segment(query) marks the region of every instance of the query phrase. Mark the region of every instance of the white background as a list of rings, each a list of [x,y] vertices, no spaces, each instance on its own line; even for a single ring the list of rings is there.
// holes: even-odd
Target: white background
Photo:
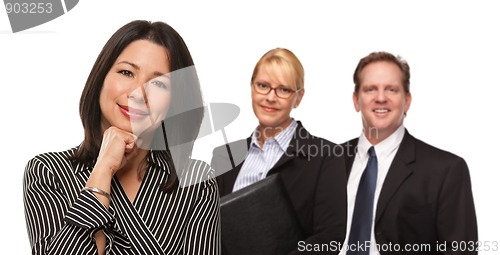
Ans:
[[[0,105],[1,117],[0,170],[2,174],[0,189],[1,216],[0,246],[3,254],[30,254],[22,202],[22,181],[24,168],[28,160],[39,153],[64,150],[79,144],[83,136],[78,110],[79,97],[89,72],[101,48],[115,30],[134,19],[160,20],[168,23],[183,36],[194,58],[199,74],[206,102],[226,102],[238,105],[241,110],[240,116],[225,129],[230,141],[247,137],[258,124],[250,106],[250,90],[249,81],[254,64],[267,50],[277,47],[289,47],[301,60],[306,70],[305,93],[302,105],[291,113],[312,133],[338,143],[360,135],[361,129],[360,115],[354,111],[351,98],[353,88],[352,73],[359,59],[373,51],[385,50],[403,56],[410,63],[413,100],[405,125],[413,135],[436,146],[464,157],[469,165],[476,207],[480,241],[500,241],[500,236],[498,166],[498,108],[500,44],[499,34],[500,16],[495,2],[476,1],[472,4],[459,1],[423,3],[419,1],[348,1],[327,4],[311,1],[232,1],[99,1],[82,0],[72,11],[54,20],[24,32],[12,34],[6,12],[0,9]],[[198,141],[194,157],[210,161],[212,148],[223,143],[222,135],[219,131]],[[491,251],[480,254],[495,254]]]

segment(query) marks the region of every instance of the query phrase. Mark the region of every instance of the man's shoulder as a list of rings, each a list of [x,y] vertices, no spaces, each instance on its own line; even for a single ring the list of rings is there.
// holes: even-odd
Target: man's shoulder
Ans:
[[[418,169],[422,173],[427,173],[433,176],[446,175],[452,171],[463,171],[465,174],[468,170],[467,164],[463,158],[451,152],[430,144],[407,133],[406,133],[399,147],[396,157],[400,160],[409,164],[413,165],[414,169]]]
[[[304,142],[305,143],[321,145],[329,145],[336,146],[337,144],[323,137],[314,135],[312,134],[299,122],[299,124],[295,133],[293,137],[296,140],[300,140]]]
[[[355,155],[357,151],[357,146],[359,141],[359,137],[355,137],[357,138],[353,138],[340,144],[340,146],[342,149],[343,154],[347,160],[348,157],[349,158],[353,158]]]
[[[350,147],[354,145],[357,145],[359,140],[359,137],[355,137],[340,144],[343,147]]]
[[[415,145],[416,153],[417,157],[421,155],[426,157],[427,158],[434,158],[441,161],[446,160],[455,160],[462,159],[462,158],[454,153],[441,148],[431,144],[413,136],[408,134],[410,140],[411,139],[412,139]]]

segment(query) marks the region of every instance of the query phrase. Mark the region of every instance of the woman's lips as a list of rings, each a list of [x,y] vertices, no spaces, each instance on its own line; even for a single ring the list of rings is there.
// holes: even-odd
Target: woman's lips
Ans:
[[[264,111],[269,112],[273,112],[277,111],[277,109],[272,107],[262,106],[261,106]]]
[[[146,112],[138,109],[123,105],[118,105],[122,114],[123,114],[128,118],[132,120],[140,120],[146,118],[149,114]]]

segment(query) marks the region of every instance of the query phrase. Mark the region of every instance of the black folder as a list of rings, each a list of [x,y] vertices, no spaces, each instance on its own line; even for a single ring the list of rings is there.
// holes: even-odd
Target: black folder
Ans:
[[[237,191],[222,197],[220,201],[221,219],[221,234],[223,251],[223,255],[276,255],[287,254],[296,249],[300,240],[303,240],[304,235],[294,209],[289,199],[279,174],[274,174],[262,180]]]

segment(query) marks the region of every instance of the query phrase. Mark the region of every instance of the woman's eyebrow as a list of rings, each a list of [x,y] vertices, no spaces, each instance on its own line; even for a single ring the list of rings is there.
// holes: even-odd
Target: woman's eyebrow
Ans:
[[[164,73],[157,71],[156,70],[153,74],[153,75],[159,77],[157,76],[162,76],[162,77],[170,79],[170,72]]]
[[[140,67],[138,65],[128,61],[122,61],[116,64],[127,64],[138,70],[140,70]]]
[[[122,61],[117,63],[118,64],[126,64],[131,66],[135,69],[137,70],[141,70],[141,69],[137,64],[127,61]],[[152,74],[157,77],[162,76],[166,78],[170,78],[169,73],[171,72],[167,72],[165,73],[158,71],[156,71]]]

